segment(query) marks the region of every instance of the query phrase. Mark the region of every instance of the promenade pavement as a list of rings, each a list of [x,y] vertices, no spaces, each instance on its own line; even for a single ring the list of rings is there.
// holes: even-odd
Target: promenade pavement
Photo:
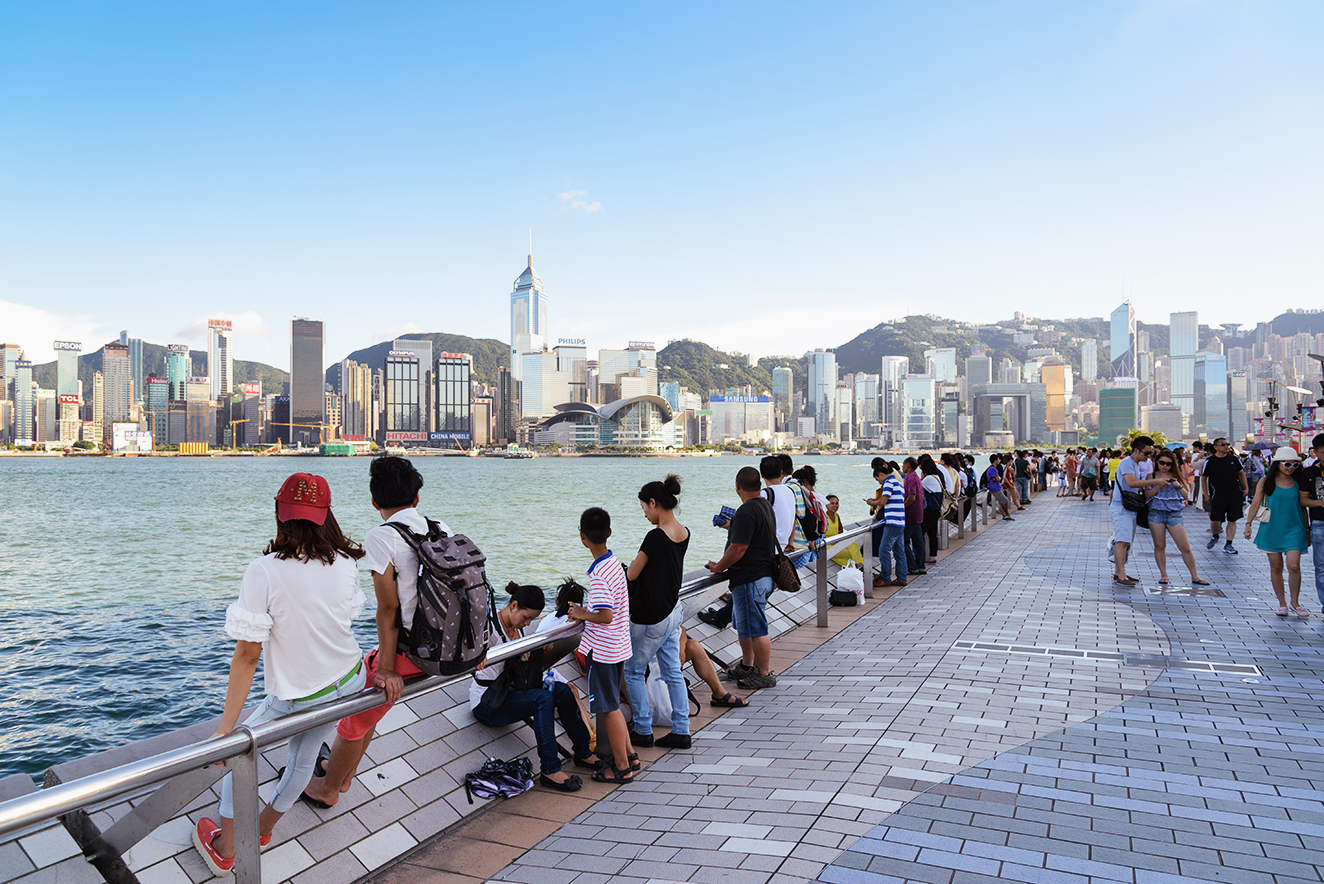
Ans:
[[[1131,590],[1110,584],[1107,503],[1052,498],[1050,491],[1009,524],[993,526],[781,673],[778,688],[757,692],[751,708],[728,713],[695,734],[693,751],[661,755],[629,787],[616,787],[517,857],[490,880],[551,884],[613,881],[872,884],[995,881],[1158,884],[1201,881],[1266,882],[1320,881],[1324,862],[1324,706],[1319,614],[1304,621],[1275,617],[1265,557],[1243,540],[1236,558],[1196,546],[1200,569],[1213,587],[1188,587],[1179,559],[1170,563],[1171,586],[1159,587],[1148,537],[1138,543],[1130,572],[1144,582]],[[1190,517],[1195,538],[1205,525]]]

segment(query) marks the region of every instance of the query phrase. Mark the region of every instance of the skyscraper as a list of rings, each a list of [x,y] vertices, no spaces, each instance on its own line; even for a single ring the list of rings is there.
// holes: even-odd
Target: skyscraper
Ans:
[[[1198,312],[1171,312],[1170,319],[1170,337],[1169,346],[1171,361],[1171,402],[1181,408],[1184,416],[1191,419],[1196,409],[1194,399],[1195,387],[1195,359],[1198,346]]]
[[[936,383],[955,383],[957,377],[956,350],[952,348],[934,348],[923,351],[926,363],[926,374],[930,375]]]
[[[530,252],[527,266],[515,282],[510,298],[511,320],[511,365],[515,381],[522,380],[519,356],[522,352],[540,352],[547,339],[547,299],[542,281],[534,269]]]
[[[860,372],[854,376],[854,407],[856,434],[858,438],[877,438],[880,427],[879,408],[879,375]]]
[[[1098,350],[1098,342],[1093,339],[1086,339],[1081,342],[1081,368],[1083,381],[1093,381],[1097,378]]]
[[[420,408],[421,394],[421,365],[418,355],[410,351],[392,350],[387,353],[384,365],[384,392],[385,400],[384,421],[385,443],[416,442],[426,441],[427,437]]]
[[[341,367],[341,437],[348,441],[364,441],[376,438],[377,416],[373,409],[372,380],[373,372],[369,366],[345,359]]]
[[[782,366],[772,369],[772,392],[774,419],[778,422],[775,429],[782,431],[787,430],[793,418],[792,409],[794,394],[794,374],[790,368]]]
[[[472,371],[472,358],[469,354],[457,353],[440,353],[436,363],[436,398],[437,406],[436,431],[447,436],[443,442],[459,440],[467,447],[473,439],[473,401],[471,375]]]
[[[62,395],[76,395],[80,393],[78,373],[79,356],[81,352],[81,344],[76,342],[56,341],[52,343],[57,356],[57,378],[56,393]]]
[[[1136,323],[1134,310],[1129,300],[1115,309],[1111,315],[1110,357],[1114,376],[1137,378],[1136,349]]]
[[[880,403],[879,416],[885,430],[890,436],[893,444],[901,440],[903,433],[903,413],[901,401],[901,382],[909,373],[909,358],[904,356],[882,356],[879,387]]]
[[[838,434],[837,399],[836,389],[837,371],[834,351],[817,349],[808,355],[808,386],[806,398],[806,411],[815,418],[815,429],[817,434],[826,434],[834,437]]]
[[[166,375],[169,387],[168,392],[169,400],[182,402],[185,398],[185,385],[188,379],[192,374],[192,364],[190,350],[187,344],[172,344],[167,346],[166,365]]]
[[[291,445],[300,442],[309,445],[317,445],[322,441],[320,427],[324,421],[325,396],[324,351],[324,325],[323,321],[294,317],[291,328],[291,352],[289,438]]]
[[[420,387],[420,430],[426,432],[431,431],[435,425],[434,365],[433,348],[431,339],[400,338],[395,340],[392,345],[392,350],[413,352],[419,357]]]
[[[1228,379],[1225,355],[1205,351],[1196,354],[1194,362],[1194,401],[1193,432],[1206,432],[1211,439],[1226,435],[1231,440],[1229,424]]]
[[[966,360],[966,381],[969,388],[993,383],[993,360],[983,350],[969,356]]]
[[[102,371],[104,378],[103,441],[111,441],[114,422],[128,420],[132,406],[132,375],[129,348],[126,344],[109,343],[103,348]]]
[[[34,444],[36,440],[34,387],[32,379],[33,365],[30,360],[20,359],[15,362],[13,386],[14,420],[13,440],[17,444]]]
[[[208,319],[208,370],[212,399],[228,396],[234,391],[232,337],[232,324],[231,320]]]

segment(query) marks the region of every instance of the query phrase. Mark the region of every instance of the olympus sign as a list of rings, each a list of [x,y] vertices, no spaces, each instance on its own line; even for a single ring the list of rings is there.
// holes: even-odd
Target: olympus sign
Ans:
[[[629,341],[628,344],[628,349],[637,350],[655,350],[654,342]]]

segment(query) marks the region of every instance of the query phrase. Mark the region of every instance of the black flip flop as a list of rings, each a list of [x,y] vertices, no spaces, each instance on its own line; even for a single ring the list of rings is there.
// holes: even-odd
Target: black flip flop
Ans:
[[[720,698],[714,697],[710,702],[710,706],[724,708],[743,708],[749,706],[749,702],[746,698],[739,697],[728,691],[724,696]]]
[[[542,786],[561,792],[578,792],[582,787],[582,779],[576,775],[570,775],[566,780],[559,782],[553,780],[544,774],[540,774],[539,781]]]
[[[610,762],[607,766],[594,772],[591,778],[595,781],[605,783],[628,784],[635,782],[633,776],[626,776],[632,773],[630,770],[623,770],[615,768],[614,762]]]
[[[333,805],[321,801],[306,794],[306,792],[301,792],[298,799],[318,809],[327,810],[332,809]],[[283,766],[277,770],[277,780],[281,779],[287,767]],[[324,777],[325,772],[317,773],[315,768],[315,776]],[[323,748],[327,750],[327,758],[329,758],[329,750],[324,742]],[[322,760],[319,754],[319,761],[318,766],[320,766]]]

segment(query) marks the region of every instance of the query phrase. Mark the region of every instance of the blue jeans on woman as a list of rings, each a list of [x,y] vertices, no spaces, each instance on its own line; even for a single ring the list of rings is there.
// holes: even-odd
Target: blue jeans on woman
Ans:
[[[684,610],[683,604],[678,603],[668,617],[658,623],[646,625],[630,623],[630,631],[633,653],[625,665],[623,679],[632,711],[634,733],[650,736],[653,728],[653,719],[643,673],[656,656],[657,668],[653,678],[661,678],[666,685],[671,703],[671,733],[681,735],[689,735],[689,708],[687,684],[682,674],[679,653],[679,642]]]
[[[580,710],[573,693],[567,684],[554,681],[552,690],[541,688],[511,692],[502,706],[495,710],[479,705],[473,708],[474,719],[486,727],[502,727],[531,718],[539,756],[542,773],[550,775],[561,771],[561,761],[556,740],[554,714],[559,717],[566,734],[571,741],[575,757],[586,758],[591,754],[589,733],[581,717]]]
[[[288,740],[285,771],[270,795],[268,804],[274,811],[284,814],[290,810],[311,780],[321,745],[334,739],[337,721],[332,722],[293,736]],[[251,727],[291,714],[310,710],[342,698],[354,696],[364,689],[364,677],[360,674],[323,697],[303,702],[284,700],[268,695],[242,724]],[[233,777],[228,773],[222,780],[219,813],[224,819],[233,819]]]

